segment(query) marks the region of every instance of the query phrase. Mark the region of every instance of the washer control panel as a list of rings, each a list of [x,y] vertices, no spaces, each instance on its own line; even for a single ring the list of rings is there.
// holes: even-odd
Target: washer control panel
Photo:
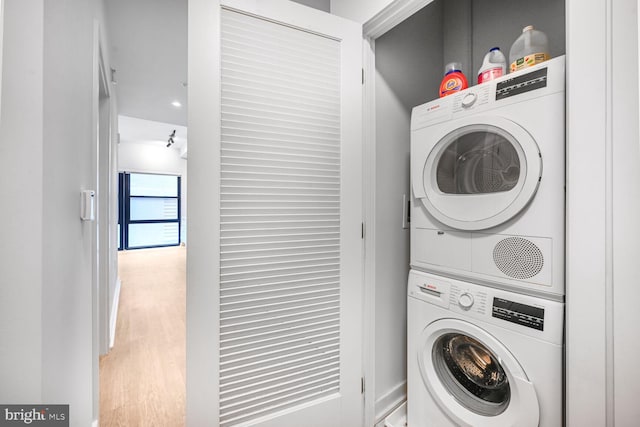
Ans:
[[[541,331],[544,330],[544,308],[532,306],[512,301],[502,298],[494,297],[492,305],[492,317],[502,319],[514,323]]]
[[[416,307],[439,318],[460,318],[484,328],[492,325],[532,337],[561,345],[563,341],[564,327],[564,303],[514,292],[415,270],[411,270],[409,274],[408,295],[410,302],[420,301]]]
[[[445,308],[449,307],[451,284],[446,280],[438,278],[428,277],[423,277],[422,275],[412,274],[409,279],[409,283],[408,296]]]
[[[473,306],[474,302],[474,298],[472,294],[467,292],[463,292],[459,297],[458,300],[458,304],[462,309],[467,310],[471,308]]]
[[[470,107],[476,102],[477,98],[477,94],[473,92],[470,92],[463,97],[461,102],[461,106],[464,108],[468,108]]]
[[[450,294],[450,306],[457,311],[476,313],[480,315],[485,315],[487,311],[486,309],[487,293],[482,287],[469,285],[463,286],[456,284],[452,284]]]

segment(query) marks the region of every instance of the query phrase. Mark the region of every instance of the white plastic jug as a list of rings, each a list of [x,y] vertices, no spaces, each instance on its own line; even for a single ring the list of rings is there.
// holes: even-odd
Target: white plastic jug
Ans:
[[[477,80],[478,84],[492,80],[506,74],[506,59],[504,55],[500,50],[499,47],[493,47],[484,57],[483,63],[478,72],[478,78]]]
[[[550,59],[547,36],[541,31],[535,30],[533,26],[528,26],[523,29],[522,34],[516,39],[512,46],[509,54],[510,72],[515,71],[532,66]]]

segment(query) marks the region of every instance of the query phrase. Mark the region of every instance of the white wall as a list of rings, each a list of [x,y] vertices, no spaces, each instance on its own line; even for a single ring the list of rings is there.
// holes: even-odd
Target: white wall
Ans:
[[[174,147],[167,148],[164,143],[153,144],[149,143],[122,142],[118,146],[118,170],[121,172],[133,172],[181,175],[181,241],[186,243],[187,203],[187,160],[180,157],[180,152]]]
[[[125,142],[118,144],[119,159],[118,160],[118,170],[122,171],[177,174],[181,174],[186,171],[186,160],[181,158],[178,150],[172,147],[168,148],[162,143],[154,145],[148,143]]]
[[[292,0],[295,2],[317,9],[327,12],[331,11],[330,10],[330,0]]]
[[[522,28],[528,25],[532,25],[546,34],[549,41],[549,49],[552,57],[563,55],[565,51],[565,9],[563,1],[553,0],[519,1],[507,0],[470,0],[473,33],[471,38],[473,67],[471,73],[466,75],[475,83],[477,79],[477,72],[481,65],[485,54],[494,46],[498,46],[505,55],[508,61],[509,51],[513,43],[522,32]],[[455,21],[455,16],[451,18],[449,22]]]
[[[330,7],[331,13],[351,20],[360,23],[365,23],[383,9],[394,1],[397,0],[330,0]]]
[[[95,180],[93,160],[96,129],[93,119],[94,92],[97,83],[94,79],[94,19],[102,21],[102,5],[100,1],[72,0],[64,2],[44,2],[44,85],[43,232],[43,335],[43,402],[70,402],[71,425],[87,425],[94,419],[92,392],[97,385],[93,381],[97,366],[97,355],[91,345],[94,336],[91,279],[91,251],[95,244],[91,239],[90,231],[94,224],[81,222],[78,215],[79,191],[91,187]],[[108,40],[102,28],[102,37],[108,52]],[[105,57],[107,71],[110,64]]]
[[[2,100],[2,153],[0,157],[3,173],[2,197],[12,207],[2,212],[6,225],[2,248],[2,280],[0,304],[0,322],[3,342],[0,352],[0,400],[4,403],[69,403],[71,426],[89,426],[93,420],[93,315],[92,304],[91,225],[79,219],[80,190],[90,188],[93,181],[92,145],[96,134],[92,121],[93,85],[93,42],[94,18],[100,19],[99,1],[70,0],[65,2],[51,2],[43,0],[6,0]]]
[[[461,70],[467,78],[470,86],[475,83],[474,74],[474,68],[472,50],[475,38],[478,36],[473,33],[478,30],[474,24],[472,10],[472,0],[448,0],[433,2],[442,4],[443,12],[442,18],[443,46],[443,56],[442,65],[440,69],[440,81],[443,76],[444,70],[444,65],[453,62],[461,63]],[[482,25],[477,26],[482,28]]]
[[[0,209],[0,217],[3,227],[0,250],[0,347],[0,402],[7,403],[39,402],[42,398],[43,319],[42,312],[43,262],[42,258],[43,246],[43,98],[43,0],[6,0],[4,12],[4,46],[2,66],[2,114],[0,126],[0,168],[3,178],[0,194],[4,209]]]
[[[409,266],[409,229],[402,229],[403,195],[410,196],[409,175],[410,129],[410,116],[412,107],[437,97],[442,70],[443,47],[442,24],[443,3],[436,3],[424,9],[376,40],[376,164],[377,172],[375,186],[375,377],[375,413],[377,421],[406,396],[406,289]]]

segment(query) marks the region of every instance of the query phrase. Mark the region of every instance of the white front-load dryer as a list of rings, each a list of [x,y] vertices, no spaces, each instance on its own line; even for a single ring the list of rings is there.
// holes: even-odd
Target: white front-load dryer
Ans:
[[[409,427],[454,426],[495,427],[555,427],[563,425],[563,303],[493,288],[486,287],[412,270],[409,275],[408,298],[408,423]]]
[[[564,293],[565,148],[565,86],[564,57],[559,57],[538,65],[468,89],[414,108],[411,121],[411,171],[412,195],[411,230],[411,264],[413,268],[562,301]]]

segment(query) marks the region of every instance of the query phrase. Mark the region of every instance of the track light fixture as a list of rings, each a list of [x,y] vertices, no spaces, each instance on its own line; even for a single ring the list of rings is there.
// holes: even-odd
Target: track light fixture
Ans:
[[[169,139],[168,139],[166,147],[168,148],[172,146],[174,143],[175,142],[174,139],[176,132],[175,128],[169,136]]]

